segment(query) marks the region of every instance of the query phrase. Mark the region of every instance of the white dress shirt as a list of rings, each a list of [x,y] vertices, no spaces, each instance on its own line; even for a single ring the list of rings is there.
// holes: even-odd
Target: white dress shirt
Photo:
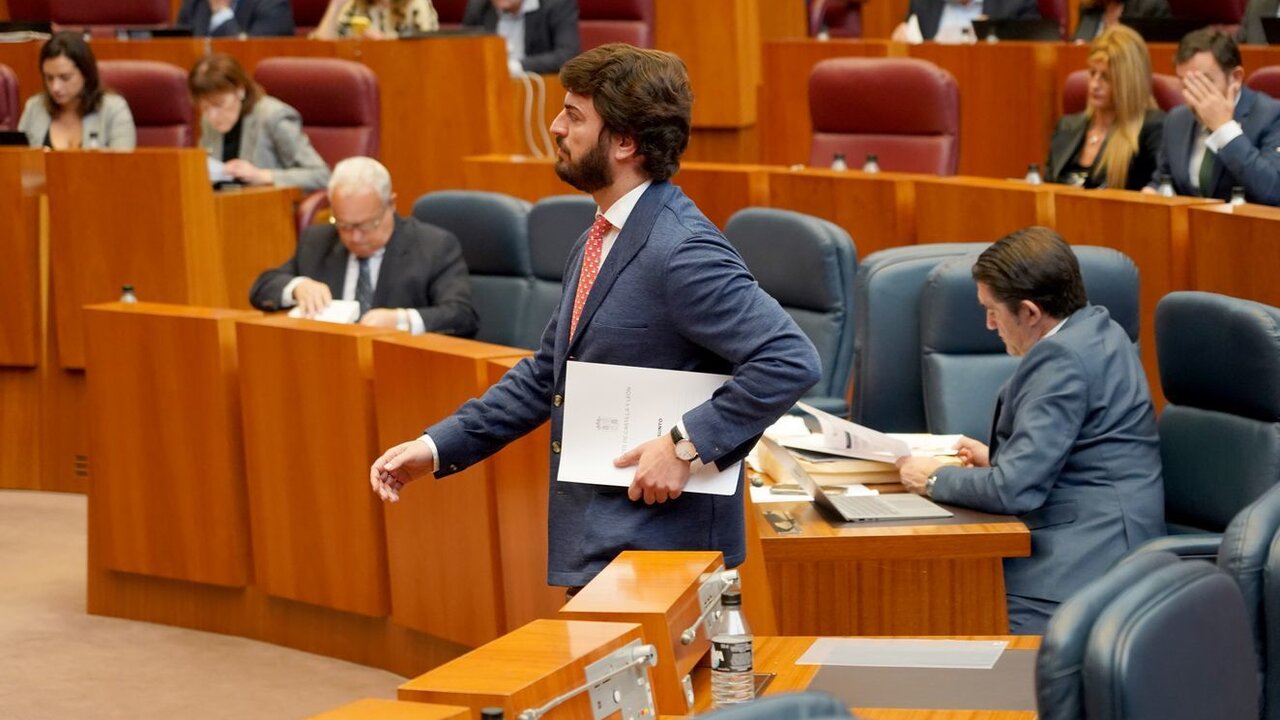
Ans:
[[[1191,186],[1198,192],[1201,192],[1200,181],[1200,173],[1206,148],[1213,152],[1216,157],[1223,147],[1239,136],[1243,135],[1243,130],[1238,121],[1232,119],[1210,134],[1204,126],[1198,123],[1196,131],[1194,135],[1189,168]],[[1234,102],[1233,108],[1238,106],[1240,95],[1238,94]]]
[[[525,57],[525,30],[524,15],[536,11],[540,8],[540,0],[524,0],[517,12],[513,13],[498,11],[498,17],[496,31],[499,36],[503,37],[506,44],[509,70],[513,75],[524,72],[522,62]]]
[[[967,5],[963,5],[953,0],[947,0],[944,5],[938,28],[933,40],[939,43],[957,44],[966,42],[973,38],[972,31],[972,22],[983,14],[983,0],[974,0]],[[967,38],[965,32],[967,28],[970,32]]]

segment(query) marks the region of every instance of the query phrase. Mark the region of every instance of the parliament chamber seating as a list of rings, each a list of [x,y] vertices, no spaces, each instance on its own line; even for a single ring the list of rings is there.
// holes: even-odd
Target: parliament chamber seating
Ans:
[[[49,22],[51,18],[50,0],[8,0],[9,19],[13,21],[26,22]]]
[[[49,0],[50,18],[54,25],[63,29],[85,29],[95,36],[112,37],[120,28],[132,28],[143,29],[168,26],[170,22],[171,5],[169,0],[130,0],[126,2],[102,2],[98,0]]]
[[[1088,90],[1088,70],[1075,70],[1068,75],[1063,87],[1062,98],[1062,111],[1064,115],[1078,113],[1085,110]],[[1177,76],[1155,73],[1152,77],[1152,92],[1159,108],[1166,112],[1185,103],[1181,90],[1181,84]]]
[[[187,87],[187,71],[169,63],[144,60],[104,60],[99,63],[100,77],[103,85],[119,93],[128,102],[137,131],[137,146],[142,147],[190,147],[194,145],[193,128],[193,107]]]
[[[1274,98],[1280,97],[1280,66],[1272,66],[1259,67],[1248,75],[1246,83],[1251,89],[1267,94]]]
[[[1202,21],[1207,25],[1211,24],[1223,26],[1234,34],[1234,30],[1241,24],[1244,14],[1247,0],[1167,0],[1173,17],[1194,19]]]
[[[320,23],[329,3],[329,0],[291,0],[291,5],[295,26],[295,34],[304,37],[314,30]],[[433,5],[438,6],[439,2]]]
[[[1167,402],[1159,421],[1167,519],[1171,532],[1222,532],[1235,515],[1280,481],[1280,309],[1245,300],[1204,292],[1174,292],[1161,299],[1155,313],[1155,337],[1161,382]]]
[[[467,4],[467,0],[433,0],[432,4],[437,12],[438,20],[441,28],[453,28],[460,27],[464,16]]]
[[[1069,40],[1070,10],[1070,3],[1066,0],[1036,0],[1040,16],[1044,19],[1054,21],[1058,24],[1060,34],[1063,40]]]
[[[16,129],[22,108],[17,78],[12,69],[5,65],[0,63],[0,130],[12,130]]]
[[[534,350],[539,347],[546,326],[560,301],[568,259],[575,244],[594,221],[596,205],[590,195],[552,195],[542,199],[533,205],[528,214],[528,237],[533,283],[516,346]]]
[[[970,272],[975,258],[969,257],[942,263],[931,272],[923,288],[920,310],[920,340],[922,364],[922,387],[929,433],[962,434],[988,442],[997,394],[1019,364],[1019,359],[1008,354],[998,334],[986,327],[985,312],[976,299],[976,284]],[[1111,248],[1078,246],[1074,247],[1090,303],[1105,307],[1136,345],[1139,337],[1139,273],[1131,258]]]
[[[862,0],[812,0],[809,9],[809,36],[817,36],[824,28],[830,37],[845,38],[857,38],[862,36]]]
[[[579,29],[581,50],[586,51],[603,44],[618,42],[623,42],[640,47],[653,47],[654,25],[654,0],[579,0]]]
[[[857,267],[855,244],[847,232],[829,221],[795,212],[769,208],[747,208],[734,214],[724,228],[724,235],[740,254],[762,289],[779,302],[815,346],[822,363],[822,377],[802,400],[837,416],[848,416],[847,396],[853,358],[854,326],[853,286]]]
[[[476,340],[515,347],[521,338],[523,323],[533,284],[528,238],[529,203],[504,194],[478,191],[439,191],[424,195],[413,204],[413,217],[451,231],[458,239],[471,277],[472,301],[480,319]]]
[[[881,170],[949,175],[957,172],[959,151],[960,103],[958,86],[952,74],[927,61],[910,58],[834,58],[819,62],[812,70],[809,81],[810,113],[813,131],[809,164],[816,167],[829,167],[835,153],[843,153],[850,167],[861,167],[866,154],[877,154]]]

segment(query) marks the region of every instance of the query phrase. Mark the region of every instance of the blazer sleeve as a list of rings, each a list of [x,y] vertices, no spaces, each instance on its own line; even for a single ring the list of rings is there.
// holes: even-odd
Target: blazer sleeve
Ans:
[[[995,466],[985,468],[944,467],[938,470],[933,495],[934,500],[992,513],[1022,515],[1043,505],[1074,446],[1085,419],[1089,389],[1083,361],[1070,349],[1057,343],[1040,343],[1026,356],[1011,382],[1005,405],[1006,411],[1015,411],[1011,436],[998,448]]]
[[[563,64],[580,52],[579,17],[579,10],[576,2],[561,1],[548,2],[546,6],[548,29],[551,36],[551,50],[526,56],[521,63],[525,71],[531,73],[551,73],[558,72]]]
[[[1280,104],[1271,102],[1266,109],[1271,115],[1268,123],[1260,135],[1256,146],[1245,134],[1237,137],[1220,150],[1218,159],[1245,190],[1247,199],[1251,202],[1275,206],[1280,204]],[[1253,113],[1265,110],[1256,104]]]
[[[289,0],[259,0],[251,12],[247,26],[241,25],[239,17],[234,17],[214,30],[210,35],[218,37],[233,37],[245,34],[252,36],[293,36],[295,28],[292,11]]]
[[[104,135],[103,146],[107,148],[121,150],[131,150],[136,148],[137,142],[136,126],[127,102],[122,96],[111,93],[104,97],[101,110]]]
[[[441,231],[441,240],[431,264],[433,271],[429,280],[427,305],[416,309],[423,320],[425,329],[430,332],[441,332],[466,337],[474,336],[478,328],[478,317],[471,300],[471,289],[468,271],[457,239],[452,233]]]
[[[178,12],[175,23],[176,26],[188,28],[192,27],[194,6],[196,0],[183,0]]]
[[[294,255],[276,268],[267,270],[260,274],[251,287],[249,297],[251,305],[256,309],[269,312],[282,309],[281,300],[281,295],[286,285],[296,277],[302,274],[299,269],[298,255],[302,250],[302,246],[307,236],[305,232],[299,240]]]
[[[301,118],[297,111],[287,107],[266,120],[264,129],[270,137],[280,168],[273,170],[274,184],[278,186],[296,186],[308,191],[326,188],[330,175],[330,169],[313,147],[302,128]]]
[[[27,135],[29,147],[36,148],[43,146],[43,134],[48,129],[47,114],[41,105],[40,95],[38,94],[28,99],[19,120],[17,129]]]
[[[1037,0],[1019,0],[1018,4],[1012,9],[1012,14],[1007,17],[1014,19],[1036,19],[1041,18]]]
[[[1130,168],[1125,189],[1139,190],[1151,181],[1157,170],[1163,137],[1164,112],[1151,112],[1145,119],[1139,134],[1139,145],[1130,163]]]

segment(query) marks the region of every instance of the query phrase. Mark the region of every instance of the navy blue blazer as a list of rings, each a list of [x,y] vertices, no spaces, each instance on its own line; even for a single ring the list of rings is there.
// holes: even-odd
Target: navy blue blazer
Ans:
[[[1014,19],[1035,19],[1041,17],[1036,0],[984,0],[983,13],[993,20]],[[946,0],[911,0],[906,17],[916,14],[922,35],[927,40],[932,39],[938,31]]]
[[[525,71],[531,73],[558,73],[563,63],[580,53],[579,10],[577,0],[541,0],[539,9],[524,15],[524,58],[521,65]],[[463,18],[463,26],[482,26],[489,32],[497,31],[498,11],[489,0],[469,0]]]
[[[573,341],[567,334],[587,234],[580,237],[567,263],[562,298],[534,356],[522,361],[482,396],[465,403],[455,414],[426,430],[438,449],[441,478],[481,460],[550,419],[552,447],[550,469],[548,582],[553,585],[582,586],[623,550],[720,550],[731,567],[745,560],[742,482],[733,496],[684,493],[678,499],[650,506],[629,500],[625,488],[557,482],[563,402],[591,402],[591,398],[564,398],[566,360],[727,374],[733,377],[710,398],[682,417],[703,461],[724,467],[743,458],[766,428],[820,379],[820,361],[812,344],[779,304],[760,289],[736,251],[679,188],[668,182],[654,182],[642,195],[605,260],[584,306]]]
[[[1229,201],[1233,186],[1243,186],[1249,202],[1280,206],[1280,102],[1267,95],[1250,89],[1246,86],[1242,90],[1234,115],[1242,127],[1243,135],[1228,143],[1216,157],[1211,182],[1212,191],[1208,196]],[[1166,117],[1163,138],[1156,171],[1149,185],[1155,187],[1161,174],[1169,174],[1178,195],[1199,196],[1192,186],[1189,172],[1190,156],[1199,124],[1189,107],[1184,105],[1171,110]]]
[[[1165,534],[1163,488],[1159,439],[1149,388],[1136,349],[1125,332],[1101,306],[1088,305],[1072,314],[1061,331],[1034,344],[999,394],[993,425],[989,468],[944,467],[938,471],[932,497],[938,501],[989,512],[1018,515],[1031,532],[1032,556],[1004,560],[1006,589],[1008,594],[1059,602],[1105,572],[1128,551],[1147,540]]]
[[[293,36],[296,29],[289,0],[237,0],[234,6],[234,18],[216,28],[212,34],[216,37],[233,37],[243,34],[251,36]],[[208,0],[183,0],[176,24],[183,27],[190,27],[194,36],[209,36],[211,15]]]

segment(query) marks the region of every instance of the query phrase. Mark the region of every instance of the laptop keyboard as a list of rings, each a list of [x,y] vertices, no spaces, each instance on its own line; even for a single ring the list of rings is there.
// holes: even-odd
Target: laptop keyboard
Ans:
[[[896,507],[875,496],[829,496],[836,506],[849,517],[877,517],[896,516],[902,514]]]

